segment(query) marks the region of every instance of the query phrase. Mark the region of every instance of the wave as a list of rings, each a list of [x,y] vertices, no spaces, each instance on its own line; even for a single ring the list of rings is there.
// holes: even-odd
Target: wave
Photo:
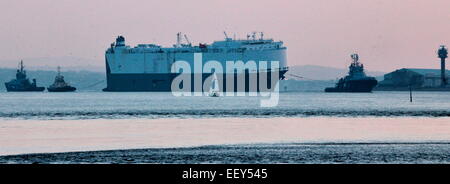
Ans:
[[[89,111],[71,111],[59,112],[55,111],[49,112],[0,112],[0,118],[39,119],[110,119],[133,118],[209,118],[232,117],[253,117],[257,118],[280,117],[301,117],[324,116],[349,117],[371,116],[378,117],[431,117],[450,117],[450,110],[344,110],[315,110],[293,109],[240,109],[236,110],[222,109],[200,109],[198,110],[145,110],[123,111],[119,110],[111,111],[97,111],[93,112]]]

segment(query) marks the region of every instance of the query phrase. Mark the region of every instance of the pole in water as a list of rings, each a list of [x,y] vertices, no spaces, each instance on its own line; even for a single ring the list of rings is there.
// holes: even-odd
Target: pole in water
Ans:
[[[410,102],[412,102],[412,88],[410,84],[409,88],[410,92]]]

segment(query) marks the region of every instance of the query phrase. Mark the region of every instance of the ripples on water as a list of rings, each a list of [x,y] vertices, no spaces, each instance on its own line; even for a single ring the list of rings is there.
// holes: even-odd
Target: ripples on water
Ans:
[[[177,117],[181,118],[216,117],[290,117],[325,116],[341,116],[345,117],[362,116],[411,116],[450,117],[450,92],[417,92],[413,94],[414,102],[409,103],[409,92],[384,92],[362,93],[325,93],[317,92],[281,93],[278,107],[264,108],[260,107],[260,97],[222,97],[218,98],[204,97],[175,97],[170,93],[152,93],[148,92],[132,93],[77,92],[73,93],[48,93],[0,93],[0,118],[13,119],[94,119],[104,118],[108,119],[131,118],[164,118]]]

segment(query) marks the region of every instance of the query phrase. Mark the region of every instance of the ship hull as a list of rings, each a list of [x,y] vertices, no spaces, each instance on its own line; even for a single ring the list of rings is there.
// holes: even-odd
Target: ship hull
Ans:
[[[11,85],[10,85],[7,83],[5,83],[5,86],[7,90],[7,92],[41,92],[45,90],[45,87],[33,87],[25,88],[21,88]]]
[[[46,89],[50,92],[72,92],[76,90],[76,88],[74,87],[64,87],[60,88],[48,88]]]
[[[377,85],[377,80],[349,80],[351,81],[347,81],[344,87],[340,88],[335,88],[337,87],[331,88],[327,88],[326,87],[325,92],[372,92],[373,88]]]
[[[113,74],[107,73],[107,87],[102,91],[113,92],[169,92],[173,90],[171,90],[172,82],[179,74],[170,73],[138,74]],[[220,91],[227,92],[239,92],[260,91],[257,89],[261,89],[258,80],[256,80],[256,90],[252,89],[250,85],[250,79],[253,77],[257,79],[262,74],[268,78],[268,84],[264,86],[271,87],[275,85],[277,80],[271,80],[271,72],[261,72],[259,73],[245,73],[230,75],[222,74],[224,75],[218,75],[219,87]],[[202,74],[189,74],[191,79],[191,88],[194,93],[199,91],[194,88],[194,78],[202,78],[202,85],[213,73],[204,73]],[[245,83],[244,88],[238,89],[238,79],[242,79],[240,78],[245,78]],[[227,91],[227,89],[232,89],[226,85],[228,80],[234,80],[234,86],[233,91]],[[278,79],[283,79],[285,74],[288,70],[281,70],[278,75]],[[208,85],[205,89],[209,89]]]

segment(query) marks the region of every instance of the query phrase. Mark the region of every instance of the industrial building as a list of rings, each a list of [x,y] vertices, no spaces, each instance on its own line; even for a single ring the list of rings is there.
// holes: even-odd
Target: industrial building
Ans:
[[[437,51],[438,58],[440,58],[440,69],[425,69],[403,68],[384,75],[384,80],[378,83],[378,85],[374,90],[403,90],[412,88],[418,90],[427,90],[450,91],[450,87],[448,82],[450,72],[446,68],[445,61],[448,56],[448,50],[443,44]]]
[[[410,84],[414,88],[434,88],[441,87],[442,80],[441,75],[441,69],[423,69],[407,68],[403,68],[386,74],[384,76],[384,80],[378,83],[377,89],[384,89],[405,88],[409,88]],[[446,76],[447,82],[450,77],[450,71],[446,70]]]

